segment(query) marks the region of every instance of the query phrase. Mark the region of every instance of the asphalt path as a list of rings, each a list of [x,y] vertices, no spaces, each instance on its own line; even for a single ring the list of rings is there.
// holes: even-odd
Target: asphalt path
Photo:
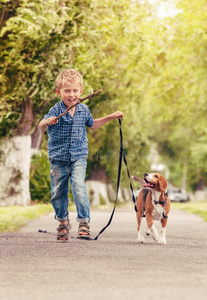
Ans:
[[[169,217],[167,233],[167,245],[159,245],[154,242],[151,237],[146,237],[146,244],[137,244],[137,226],[135,213],[133,207],[117,209],[110,227],[95,241],[77,240],[76,236],[78,225],[76,221],[76,213],[72,212],[70,216],[72,224],[71,237],[68,243],[58,243],[55,235],[58,222],[53,219],[53,213],[31,222],[18,233],[8,233],[0,234],[0,300],[6,300],[55,299],[86,300],[105,300],[150,299],[189,300],[194,299],[207,300],[207,224],[200,217],[180,211],[171,210]],[[93,238],[108,221],[111,212],[110,208],[105,210],[91,210],[91,231]],[[38,233],[38,229],[48,230],[50,234]],[[159,228],[159,223],[155,222],[156,227]]]

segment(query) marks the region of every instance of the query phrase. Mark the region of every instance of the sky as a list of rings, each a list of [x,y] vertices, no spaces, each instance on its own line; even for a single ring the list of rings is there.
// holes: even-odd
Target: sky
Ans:
[[[173,17],[179,13],[180,12],[176,7],[174,1],[164,1],[158,6],[157,11],[157,13],[158,17],[162,19],[166,17]]]
[[[141,0],[138,2],[147,4],[145,3],[147,2],[155,6],[157,11],[157,17],[161,19],[163,19],[167,17],[173,17],[180,12],[182,12],[178,9],[177,9],[175,4],[176,2],[176,0],[164,0],[166,1],[158,0]],[[134,1],[136,0],[132,0]]]

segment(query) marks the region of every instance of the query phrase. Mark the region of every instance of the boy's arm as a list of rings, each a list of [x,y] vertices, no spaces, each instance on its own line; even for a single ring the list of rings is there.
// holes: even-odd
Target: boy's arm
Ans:
[[[119,111],[118,111],[114,113],[113,113],[102,118],[96,119],[94,121],[94,125],[91,127],[90,128],[94,130],[99,128],[108,122],[113,119],[117,119],[118,118],[120,119],[123,115],[123,113]]]
[[[42,119],[39,124],[40,128],[44,129],[49,125],[53,125],[58,123],[58,122],[57,118],[52,116],[53,117],[51,117],[47,119]]]

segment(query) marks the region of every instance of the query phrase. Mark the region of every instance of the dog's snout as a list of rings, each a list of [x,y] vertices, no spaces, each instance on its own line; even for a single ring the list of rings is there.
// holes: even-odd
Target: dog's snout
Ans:
[[[148,176],[148,173],[144,173],[144,177]]]

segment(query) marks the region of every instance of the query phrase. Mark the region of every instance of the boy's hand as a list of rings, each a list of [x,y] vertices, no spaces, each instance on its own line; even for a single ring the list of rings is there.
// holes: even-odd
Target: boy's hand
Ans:
[[[54,125],[58,123],[58,122],[57,118],[52,116],[53,117],[48,118],[47,121],[47,125]]]
[[[121,119],[123,117],[123,113],[119,111],[116,112],[115,111],[112,115],[111,113],[112,119],[118,119],[116,118]]]
[[[117,119],[121,119],[123,115],[123,113],[119,111],[118,111],[116,112],[115,112],[102,118],[96,119],[94,120],[94,124],[91,128],[90,126],[91,129],[95,130],[99,128],[111,120],[119,118]]]

